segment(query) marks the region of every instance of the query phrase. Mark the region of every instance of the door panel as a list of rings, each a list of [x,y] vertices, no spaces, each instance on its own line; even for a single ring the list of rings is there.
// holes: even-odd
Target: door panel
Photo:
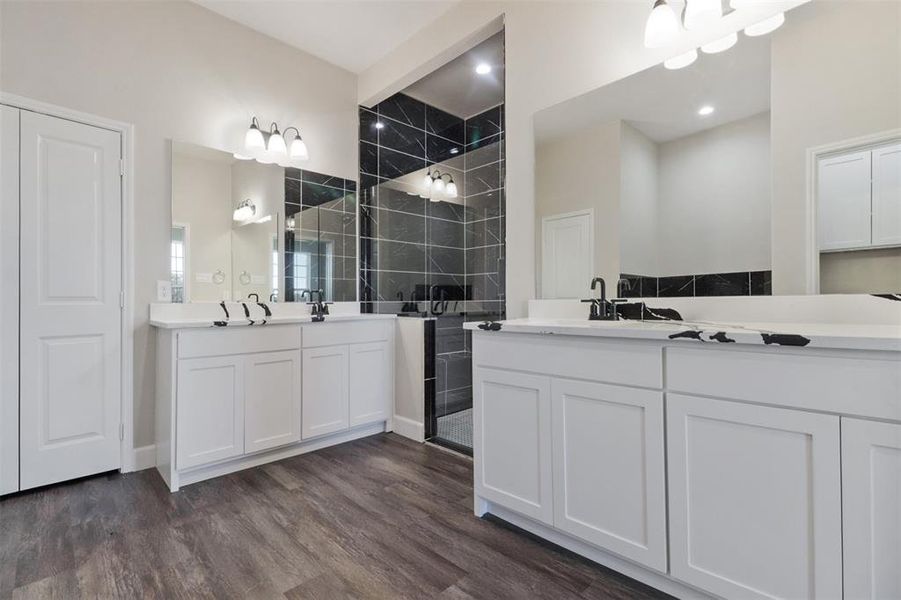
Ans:
[[[894,145],[876,149],[872,151],[873,189],[873,216],[873,245],[901,245],[901,144]]]
[[[593,233],[592,214],[560,215],[547,218],[543,221],[542,232],[542,298],[579,298],[583,296],[593,276],[593,246],[592,237]]]
[[[865,247],[871,245],[871,151],[860,152],[822,159],[818,163],[817,198],[818,232],[818,242],[820,250],[829,250]]]
[[[121,236],[120,135],[114,132],[22,110],[21,117],[21,196],[20,206],[21,268],[21,378],[20,382],[21,438],[21,481],[22,489],[120,468],[121,348]]]
[[[841,598],[841,497],[839,431],[839,417],[671,394],[667,396],[667,431],[671,574],[681,580],[725,598],[815,600]]]
[[[301,354],[299,350],[249,355],[246,360],[245,425],[245,452],[249,453],[299,441],[301,434]]]
[[[303,350],[302,438],[306,439],[347,429],[349,420],[348,389],[348,347],[343,345]]]
[[[19,159],[19,110],[0,105],[0,185],[0,288],[0,495],[19,490],[19,395],[18,386],[19,372]]]
[[[474,397],[473,430],[475,486],[476,495],[522,514],[551,525],[553,521],[552,463],[550,381],[547,377],[479,368],[474,371]]]
[[[842,418],[842,457],[844,572],[845,598],[852,600],[901,598],[901,480],[901,425]]]
[[[185,359],[178,361],[177,386],[177,430],[176,437],[177,469],[184,469],[239,456],[244,453],[244,356],[228,356],[224,357]]]
[[[391,363],[388,356],[389,346],[385,341],[368,344],[351,345],[349,350],[350,354],[350,426],[385,420],[389,418],[391,409],[390,386],[390,377],[393,372],[389,372]]]
[[[552,380],[553,441],[554,451],[554,523],[557,528],[662,572],[666,572],[666,510],[664,454],[663,392],[559,379]]]

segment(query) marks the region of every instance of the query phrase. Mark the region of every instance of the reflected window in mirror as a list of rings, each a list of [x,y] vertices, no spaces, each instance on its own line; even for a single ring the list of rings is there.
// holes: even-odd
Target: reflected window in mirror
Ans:
[[[185,285],[186,277],[186,229],[184,225],[173,225],[171,232],[170,280],[171,282],[171,301],[174,303],[184,303],[186,300]]]

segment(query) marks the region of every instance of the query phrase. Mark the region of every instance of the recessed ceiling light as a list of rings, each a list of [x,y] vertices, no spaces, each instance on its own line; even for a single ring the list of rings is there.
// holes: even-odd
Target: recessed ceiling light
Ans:
[[[376,122],[375,124],[375,128],[378,129],[383,129],[385,126],[383,122]]]
[[[459,148],[455,147],[450,149],[450,154],[458,154],[459,152]]]
[[[714,106],[706,105],[701,107],[698,111],[698,115],[703,116],[707,116],[713,113],[715,109],[714,110]]]
[[[475,70],[477,74],[481,75],[485,75],[490,73],[492,69],[491,65],[487,63],[479,63]]]

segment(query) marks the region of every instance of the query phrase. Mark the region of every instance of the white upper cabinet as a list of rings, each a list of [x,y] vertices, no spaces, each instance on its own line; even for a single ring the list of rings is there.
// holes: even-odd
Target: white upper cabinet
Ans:
[[[392,409],[391,398],[391,383],[393,371],[389,344],[385,341],[366,344],[349,345],[350,372],[349,377],[349,425],[353,427],[362,424],[388,420]]]
[[[666,510],[663,405],[663,392],[561,379],[552,379],[554,509],[554,526],[561,530],[662,572],[666,572]]]
[[[842,460],[844,573],[845,599],[850,600],[873,600],[901,598],[901,493],[901,425],[842,418]]]
[[[345,345],[307,349],[303,350],[303,371],[302,438],[306,439],[347,429],[349,425],[349,386],[348,377],[349,347]]]
[[[872,172],[873,176],[872,187],[872,220],[873,224],[872,241],[873,246],[896,245],[901,245],[901,143],[872,150]]]
[[[864,151],[821,159],[818,165],[817,193],[818,235],[820,250],[832,250],[868,247],[871,242],[871,151]]]
[[[473,384],[474,404],[473,429],[475,485],[476,495],[549,525],[553,524],[553,501],[550,378],[477,367],[474,371]]]
[[[671,572],[674,577],[723,598],[813,600],[841,599],[842,595],[842,568],[840,450],[839,417],[672,394],[667,394],[667,441]]]
[[[245,452],[249,453],[301,441],[301,354],[299,350],[286,351],[248,355],[246,359],[245,388]]]

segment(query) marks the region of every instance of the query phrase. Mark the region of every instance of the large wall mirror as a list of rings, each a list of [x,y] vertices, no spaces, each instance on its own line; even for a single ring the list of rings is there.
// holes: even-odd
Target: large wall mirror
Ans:
[[[262,301],[309,301],[309,291],[322,290],[325,301],[357,301],[357,223],[356,182],[304,170],[237,159],[230,153],[185,143],[172,142],[172,219],[170,265],[173,302],[214,302],[246,299],[255,293]]]
[[[536,207],[539,298],[586,297],[591,276],[600,275],[609,283],[618,282],[616,294],[633,297],[752,295],[822,293],[891,293],[901,289],[901,3],[835,1],[809,3],[787,13],[783,27],[762,38],[739,34],[738,44],[721,53],[700,55],[696,62],[678,71],[656,66],[536,114]]]

